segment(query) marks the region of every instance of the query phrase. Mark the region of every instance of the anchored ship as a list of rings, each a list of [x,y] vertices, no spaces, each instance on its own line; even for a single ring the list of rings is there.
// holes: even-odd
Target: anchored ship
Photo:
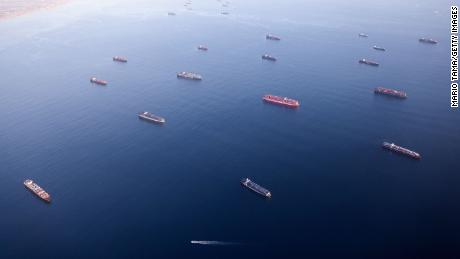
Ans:
[[[282,39],[281,38],[272,34],[267,34],[266,37],[267,40],[274,40],[278,41]]]
[[[257,193],[268,198],[271,198],[271,192],[266,189],[253,182],[248,178],[245,178],[241,180],[241,184],[244,186]]]
[[[382,147],[384,148],[392,151],[398,153],[408,156],[415,159],[421,159],[421,158],[420,154],[411,150],[398,146],[393,143],[383,142]]]
[[[431,44],[436,44],[439,42],[433,39],[423,38],[422,38],[418,40],[420,41],[419,42]]]
[[[364,59],[359,60],[359,63],[364,64],[365,64],[373,66],[379,66],[379,64],[373,61],[368,60]]]
[[[363,37],[367,38],[369,36],[367,34],[363,33],[359,33],[359,37]]]
[[[168,12],[168,15],[171,16],[175,16],[177,14],[173,12]]]
[[[90,80],[91,83],[94,83],[100,85],[107,85],[107,81],[98,79],[94,77],[93,76]]]
[[[147,120],[148,121],[162,124],[165,123],[165,119],[161,117],[155,115],[149,112],[140,112],[139,114],[138,112],[138,117],[141,119]]]
[[[274,61],[278,60],[274,57],[268,54],[264,54],[263,56],[262,54],[262,59],[273,61]]]
[[[29,179],[28,179],[24,181],[24,185],[41,199],[47,202],[51,202],[51,196],[43,189],[38,185],[31,180]]]
[[[191,72],[179,72],[178,74],[177,72],[177,77],[179,78],[193,80],[202,80],[202,76],[198,74]]]
[[[204,45],[200,45],[196,48],[198,48],[198,50],[208,51],[208,47]]]
[[[373,49],[381,51],[386,51],[386,49],[382,47],[374,46],[373,45]]]
[[[127,59],[123,57],[119,56],[114,56],[113,59],[113,61],[121,62],[126,63],[127,61]]]
[[[300,102],[296,100],[285,97],[283,97],[272,95],[264,95],[263,98],[264,101],[275,104],[281,105],[292,108],[297,108],[300,106]]]
[[[393,89],[386,88],[382,87],[378,87],[373,91],[377,94],[382,94],[396,97],[405,99],[406,97],[407,99],[407,95],[405,92]]]

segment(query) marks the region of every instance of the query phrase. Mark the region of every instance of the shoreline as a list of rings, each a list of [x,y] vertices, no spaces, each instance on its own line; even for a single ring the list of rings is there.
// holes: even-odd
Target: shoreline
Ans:
[[[52,9],[71,2],[73,0],[49,0],[48,3],[41,2],[39,3],[31,3],[24,7],[24,2],[18,1],[11,3],[5,7],[2,7],[5,9],[0,9],[0,22],[5,20],[12,19],[32,13],[37,11],[46,10]]]

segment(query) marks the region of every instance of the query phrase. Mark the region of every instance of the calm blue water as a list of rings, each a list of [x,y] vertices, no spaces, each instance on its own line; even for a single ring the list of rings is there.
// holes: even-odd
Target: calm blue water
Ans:
[[[0,258],[242,258],[250,256],[280,258],[460,258],[460,204],[458,159],[460,152],[460,111],[450,109],[449,52],[450,1],[308,1],[230,1],[229,16],[219,15],[223,8],[214,0],[193,1],[193,11],[185,11],[182,1],[162,1],[153,3],[146,1],[107,1],[96,4],[84,1],[0,22]],[[261,96],[267,92],[301,100],[301,109],[291,110],[262,103]],[[424,159],[416,161],[380,149],[381,141],[391,141],[420,152]],[[39,201],[21,183],[28,178],[34,179],[52,195],[54,201],[49,205]],[[248,177],[271,190],[274,198],[266,200],[241,187],[238,180]],[[381,85],[407,91],[409,98],[404,101],[373,95],[373,88]],[[168,121],[163,127],[138,120],[135,113],[146,110],[164,117]],[[177,80],[174,73],[182,70],[200,72],[205,79],[201,82]],[[190,240],[232,241],[232,245],[210,246],[191,245]],[[91,75],[108,80],[108,87],[93,86],[88,82]],[[382,65],[377,68],[357,64],[360,58],[374,59]],[[419,37],[432,37],[440,40],[438,45],[418,44]],[[269,52],[278,58],[278,63],[264,62],[259,56]],[[267,31],[283,37],[281,42],[265,41]],[[128,56],[129,64],[111,62],[114,55]],[[209,45],[209,52],[196,51],[198,44]],[[373,44],[388,48],[385,53],[371,49]],[[356,36],[359,32],[369,33],[367,40]],[[176,11],[177,17],[166,16],[167,11]]]

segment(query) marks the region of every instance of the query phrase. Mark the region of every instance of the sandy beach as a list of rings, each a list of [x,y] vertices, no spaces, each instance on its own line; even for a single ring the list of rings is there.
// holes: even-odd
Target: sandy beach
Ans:
[[[12,0],[3,0],[0,4],[0,20],[19,16],[27,14],[34,11],[45,9],[53,8],[60,5],[70,2],[72,0]]]

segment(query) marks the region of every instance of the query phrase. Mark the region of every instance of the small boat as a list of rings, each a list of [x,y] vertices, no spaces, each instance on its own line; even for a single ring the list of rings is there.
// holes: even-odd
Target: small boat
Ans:
[[[108,82],[107,81],[98,79],[94,77],[93,76],[90,80],[90,82],[95,84],[102,85],[107,85]]]
[[[157,116],[149,112],[143,111],[145,112],[142,112],[138,113],[138,117],[141,119],[147,120],[148,121],[157,123],[162,124],[166,123],[165,122],[165,119],[159,116]]]
[[[373,49],[381,51],[386,51],[386,49],[382,47],[374,46],[373,45]]]

